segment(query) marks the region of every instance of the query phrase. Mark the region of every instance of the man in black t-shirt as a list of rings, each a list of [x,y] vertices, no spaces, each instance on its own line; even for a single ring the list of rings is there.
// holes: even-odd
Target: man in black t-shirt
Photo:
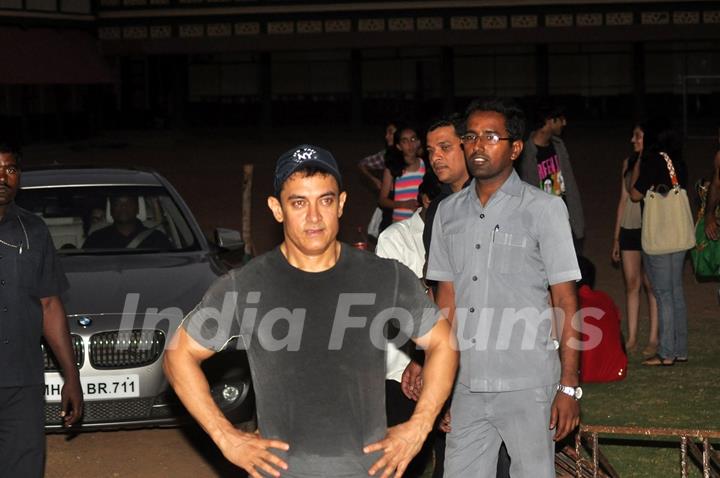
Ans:
[[[518,172],[522,180],[541,189],[550,194],[562,197],[568,209],[570,223],[576,250],[581,251],[584,238],[584,215],[578,186],[574,176],[569,154],[561,136],[563,130],[568,123],[562,108],[543,105],[536,110],[536,125],[525,144],[522,154],[518,161]]]
[[[130,248],[169,249],[171,245],[167,237],[162,232],[146,227],[137,217],[139,210],[138,196],[118,196],[110,199],[110,212],[114,223],[90,234],[83,245],[83,249],[117,249]]]
[[[304,144],[281,155],[275,168],[275,195],[267,199],[274,218],[283,225],[284,241],[280,246],[217,280],[179,328],[165,356],[165,371],[179,398],[230,461],[246,470],[253,477],[280,476],[292,478],[329,477],[360,478],[375,474],[400,477],[414,455],[419,451],[453,385],[458,355],[448,323],[438,312],[411,271],[395,261],[380,258],[337,241],[340,217],[346,200],[336,162],[328,151]],[[239,432],[224,417],[211,398],[199,364],[227,346],[233,337],[247,350],[255,390],[259,430],[257,434]],[[397,319],[402,338],[410,338],[426,350],[425,386],[409,421],[387,429],[384,398],[386,322]]]

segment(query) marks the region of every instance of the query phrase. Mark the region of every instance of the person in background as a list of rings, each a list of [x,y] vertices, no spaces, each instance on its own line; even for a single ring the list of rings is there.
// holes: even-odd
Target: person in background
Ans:
[[[380,234],[376,248],[376,254],[380,257],[396,260],[405,265],[422,281],[425,261],[425,251],[422,240],[423,226],[428,205],[440,193],[440,185],[434,174],[430,171],[424,175],[423,181],[419,187],[418,200],[422,206],[407,220],[393,223]],[[405,346],[402,350],[389,341],[386,356],[387,371],[386,376],[386,405],[388,426],[394,426],[409,419],[415,407],[415,401],[407,397],[400,388],[402,375],[410,360],[410,351]],[[406,478],[422,476],[429,458],[429,446],[434,437],[431,433],[422,450],[411,463],[404,475]]]
[[[386,158],[388,151],[394,148],[394,141],[397,121],[392,121],[386,125],[384,138],[385,148],[360,160],[357,165],[362,174],[372,185],[376,193],[381,189],[383,174],[386,167]],[[374,211],[368,226],[368,235],[377,239],[379,232],[392,223],[392,208],[382,208],[378,206]]]
[[[687,250],[668,254],[644,254],[643,260],[647,267],[648,276],[658,303],[658,319],[659,347],[656,355],[644,361],[642,365],[653,366],[672,366],[676,362],[686,362],[688,358],[687,312],[683,284],[683,268]],[[686,189],[688,176],[687,167],[682,157],[682,148],[679,136],[672,130],[668,120],[657,119],[647,123],[643,129],[643,152],[639,160],[635,164],[631,181],[633,185],[630,194],[633,201],[642,201],[649,188],[671,190],[672,184],[666,161],[661,153],[667,154],[671,160],[680,186]]]
[[[710,182],[705,209],[705,233],[708,239],[715,241],[719,239],[718,228],[718,224],[716,214],[717,207],[720,202],[720,148],[715,155],[713,163],[713,174]],[[718,128],[718,140],[720,143],[720,128]]]
[[[432,202],[428,208],[423,235],[425,250],[429,252],[430,248],[434,217],[440,202],[452,194],[459,191],[470,184],[471,179],[468,172],[462,147],[461,138],[465,128],[464,119],[461,115],[455,113],[437,120],[430,124],[427,132],[426,143],[429,164],[441,183],[441,192]]]
[[[110,198],[110,212],[113,219],[113,223],[90,234],[83,244],[83,249],[145,248],[166,250],[171,248],[171,244],[164,233],[154,228],[148,228],[138,219],[139,207],[139,198],[135,195],[124,195]]]
[[[366,177],[378,192],[382,185],[382,180],[383,172],[386,168],[385,161],[386,154],[388,149],[394,147],[394,136],[397,129],[395,120],[386,125],[384,138],[385,142],[385,148],[371,155],[362,158],[358,163],[358,167],[364,177]]]
[[[642,261],[641,228],[642,223],[640,203],[632,201],[630,197],[631,177],[636,163],[642,154],[643,148],[643,126],[639,124],[634,127],[631,139],[633,153],[622,162],[620,197],[618,202],[611,255],[613,262],[621,264],[625,285],[628,336],[625,346],[627,352],[631,353],[637,350],[637,336],[641,289],[644,289],[647,295],[650,326],[648,344],[642,352],[644,356],[649,357],[656,355],[658,342],[658,333],[657,302],[653,292]]]
[[[573,171],[568,151],[561,137],[563,130],[567,125],[567,119],[563,108],[547,104],[543,104],[536,109],[535,118],[535,130],[530,133],[519,162],[519,172],[521,179],[549,193],[563,198],[567,207],[576,250],[581,254],[584,237],[584,214],[579,189]]]
[[[418,188],[426,171],[424,162],[418,153],[421,144],[416,128],[408,126],[399,126],[395,134],[395,149],[390,149],[386,158],[386,168],[383,174],[383,179],[378,200],[380,207],[393,209],[392,221],[396,222],[410,218],[419,205],[417,201]]]
[[[580,381],[584,383],[597,382],[607,382],[623,380],[626,376],[627,370],[627,356],[623,350],[622,337],[620,326],[620,313],[617,306],[607,293],[595,289],[596,270],[592,262],[580,255],[578,261],[582,277],[577,283],[578,288],[579,310],[584,312],[582,319],[583,346],[580,359]]]

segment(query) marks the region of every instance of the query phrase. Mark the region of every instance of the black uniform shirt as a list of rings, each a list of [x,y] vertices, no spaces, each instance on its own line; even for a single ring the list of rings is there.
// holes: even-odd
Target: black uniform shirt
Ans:
[[[42,384],[44,380],[44,367],[41,347],[43,315],[40,299],[62,294],[69,286],[55,252],[54,246],[48,230],[42,219],[11,203],[0,223],[0,240],[12,245],[0,243],[0,387],[16,387]]]

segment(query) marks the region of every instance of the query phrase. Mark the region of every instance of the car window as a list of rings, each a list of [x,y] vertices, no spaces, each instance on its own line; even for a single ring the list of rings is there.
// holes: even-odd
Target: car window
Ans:
[[[65,254],[101,253],[141,253],[198,249],[199,245],[186,218],[166,189],[161,187],[98,186],[75,186],[71,187],[42,187],[21,189],[16,199],[17,204],[43,218],[48,228],[57,251]]]

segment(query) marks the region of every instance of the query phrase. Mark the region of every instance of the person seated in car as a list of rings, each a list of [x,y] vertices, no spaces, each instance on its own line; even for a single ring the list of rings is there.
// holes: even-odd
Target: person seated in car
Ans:
[[[167,237],[162,232],[145,226],[137,217],[139,210],[139,204],[137,196],[126,196],[111,197],[110,204],[110,213],[113,219],[113,223],[90,234],[83,245],[83,249],[117,249],[121,248],[156,249],[169,249],[171,245]]]

